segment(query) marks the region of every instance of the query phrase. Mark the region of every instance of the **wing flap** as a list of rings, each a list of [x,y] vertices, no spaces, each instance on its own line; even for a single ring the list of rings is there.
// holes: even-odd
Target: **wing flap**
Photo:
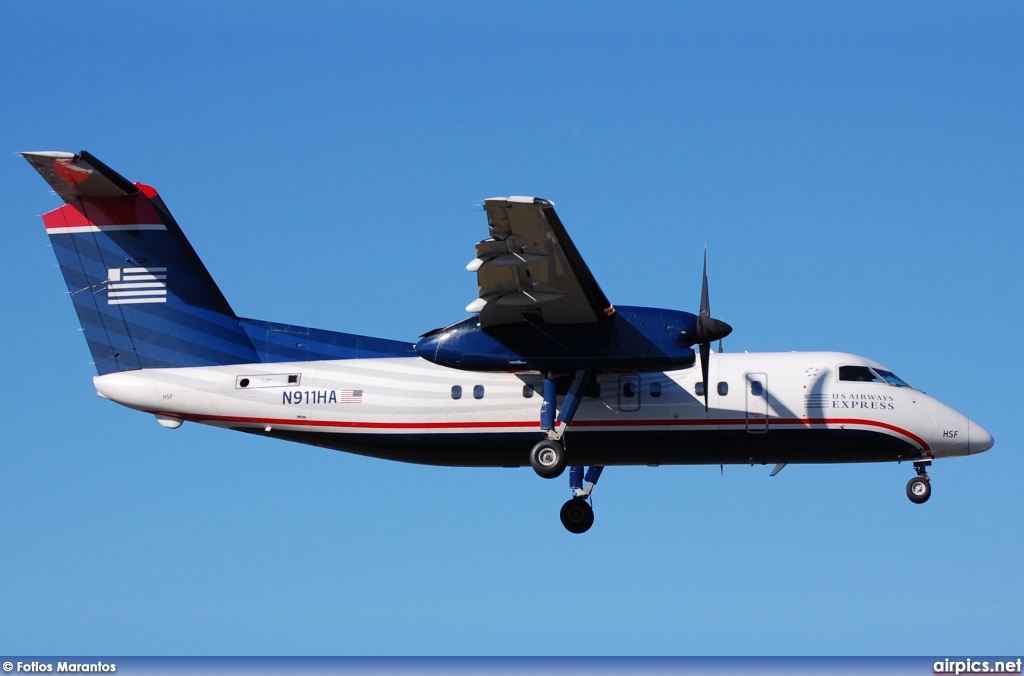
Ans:
[[[516,323],[524,320],[527,314],[540,317],[545,322],[559,324],[590,323],[598,321],[614,311],[558,218],[550,201],[528,197],[502,197],[485,200],[491,238],[476,244],[476,258],[466,267],[478,275],[478,299],[466,309],[479,312],[482,326]]]

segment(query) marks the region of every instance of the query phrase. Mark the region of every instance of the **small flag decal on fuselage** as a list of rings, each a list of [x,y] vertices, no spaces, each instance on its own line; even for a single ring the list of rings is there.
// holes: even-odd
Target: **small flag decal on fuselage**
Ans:
[[[150,268],[132,267],[108,269],[107,289],[108,304],[165,303],[167,294],[166,281],[166,267],[154,267]]]
[[[346,404],[362,404],[363,391],[361,390],[339,390],[339,403]]]

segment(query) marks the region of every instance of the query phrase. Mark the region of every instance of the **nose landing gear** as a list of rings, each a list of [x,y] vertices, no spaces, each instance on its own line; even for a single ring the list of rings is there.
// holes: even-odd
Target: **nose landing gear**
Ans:
[[[908,483],[906,489],[907,495],[910,500],[916,504],[922,504],[928,500],[931,494],[930,479],[927,473],[926,468],[931,465],[931,461],[915,461],[914,466],[918,476],[911,479]]]

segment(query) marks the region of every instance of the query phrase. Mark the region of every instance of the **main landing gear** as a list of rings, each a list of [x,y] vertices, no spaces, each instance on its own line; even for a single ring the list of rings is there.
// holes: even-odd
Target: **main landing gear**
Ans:
[[[579,403],[578,396],[573,397],[572,389],[581,390],[581,381],[589,379],[589,371],[580,371],[574,380],[573,385],[558,417],[558,421],[564,423],[559,430],[556,423],[557,394],[554,374],[549,373],[543,383],[543,398],[540,414],[540,427],[546,433],[547,438],[537,443],[530,452],[530,464],[538,475],[547,479],[555,478],[563,473],[565,466],[564,448],[561,442],[561,438]]]
[[[574,496],[564,504],[560,511],[560,518],[563,525],[570,533],[579,534],[586,532],[594,524],[594,514],[592,506],[589,500],[591,493],[603,471],[603,467],[593,466],[588,469],[584,478],[584,466],[572,466],[570,470],[570,489]],[[588,484],[584,490],[583,486],[584,480]]]
[[[928,500],[931,494],[930,479],[927,473],[926,468],[932,464],[930,460],[915,461],[914,465],[917,475],[908,482],[906,489],[907,495],[910,500],[916,504],[922,504]]]
[[[543,383],[543,400],[540,413],[540,427],[548,436],[533,446],[529,457],[531,466],[539,476],[549,479],[559,477],[563,472],[566,465],[564,446],[561,440],[580,404],[583,394],[593,380],[594,372],[590,369],[577,370],[562,404],[561,410],[557,410],[557,398],[555,374],[548,373]],[[594,514],[589,497],[601,474],[603,467],[594,466],[589,468],[584,478],[584,466],[573,466],[570,470],[570,486],[573,496],[560,510],[560,519],[565,528],[576,535],[585,532],[594,524]],[[583,488],[584,479],[588,487]]]
[[[543,478],[555,478],[562,474],[565,468],[565,456],[562,444],[557,440],[546,439],[537,443],[530,452],[530,463],[537,474]]]
[[[560,511],[560,518],[563,525],[570,533],[579,534],[590,529],[594,522],[594,511],[588,499],[603,470],[600,466],[588,467],[584,478],[584,466],[572,466],[570,470],[570,487],[573,497],[564,504]],[[532,449],[530,455],[530,463],[539,476],[546,478],[554,478],[562,474],[565,468],[565,456],[562,444],[558,441],[548,439],[538,442]],[[584,480],[588,485],[583,488]]]
[[[562,425],[560,430],[555,420],[555,410],[558,405],[555,387],[555,375],[550,372],[544,380],[544,402],[541,406],[541,429],[547,433],[548,437],[538,443],[529,453],[529,464],[542,478],[555,478],[565,470],[565,449],[562,445],[561,439],[576,410],[580,407],[580,395],[591,379],[591,371],[586,370],[577,372],[565,400],[562,404],[562,410],[558,412],[558,420]]]
[[[570,533],[579,534],[586,532],[594,524],[594,513],[592,507],[585,498],[578,497],[574,497],[563,505],[560,511],[560,518],[563,525]]]
[[[549,479],[559,477],[565,469],[565,460],[564,447],[560,440],[579,406],[583,393],[593,379],[593,371],[589,369],[582,369],[577,371],[556,418],[557,398],[555,374],[548,373],[543,383],[543,400],[540,413],[540,428],[546,433],[547,438],[537,443],[530,452],[530,464],[539,476]]]

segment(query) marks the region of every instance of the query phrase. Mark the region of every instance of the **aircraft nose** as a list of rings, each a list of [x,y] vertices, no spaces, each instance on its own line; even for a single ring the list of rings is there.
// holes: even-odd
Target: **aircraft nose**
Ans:
[[[974,454],[983,452],[992,448],[994,441],[990,433],[973,421],[968,420],[968,454]]]

